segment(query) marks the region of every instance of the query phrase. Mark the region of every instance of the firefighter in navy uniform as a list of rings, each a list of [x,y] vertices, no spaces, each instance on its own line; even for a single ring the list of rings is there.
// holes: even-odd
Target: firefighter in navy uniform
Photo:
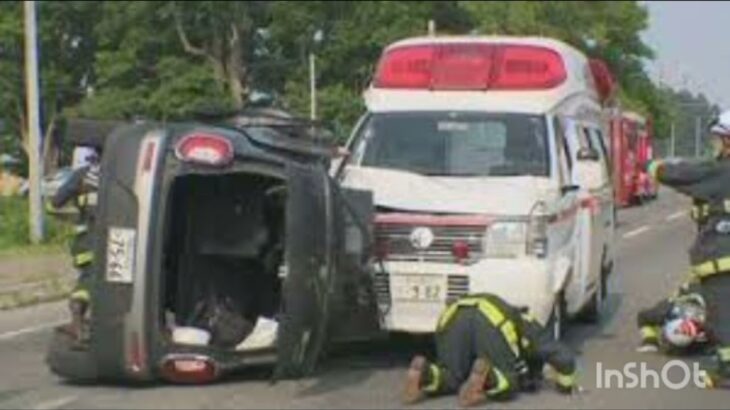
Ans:
[[[730,226],[730,111],[726,111],[716,118],[710,126],[715,152],[715,158],[711,160],[697,161],[679,160],[669,161],[655,161],[649,164],[649,172],[657,181],[693,198],[695,202],[698,227],[697,237],[690,251],[691,273],[698,282],[707,303],[708,313],[708,330],[716,345],[718,367],[709,371],[708,387],[721,386],[725,387],[730,386],[730,296]]]
[[[539,323],[526,312],[510,305],[496,295],[482,294],[463,298],[449,305],[439,319],[436,334],[437,361],[430,362],[423,356],[416,356],[412,361],[407,375],[403,398],[404,403],[413,404],[427,397],[458,392],[460,405],[467,407],[481,404],[489,399],[504,400],[511,398],[519,391],[533,391],[542,377],[544,364],[549,364],[553,371],[552,380],[560,392],[569,393],[575,389],[575,356],[563,345],[552,338]]]
[[[55,208],[62,208],[72,201],[78,210],[78,217],[75,228],[75,233],[70,248],[73,266],[77,270],[79,275],[77,283],[69,298],[69,305],[72,316],[71,324],[62,328],[79,342],[86,340],[85,321],[89,309],[90,295],[91,266],[94,261],[92,229],[95,219],[96,200],[99,184],[99,157],[97,153],[88,157],[88,164],[74,170],[73,174],[65,182],[51,199],[50,205]]]

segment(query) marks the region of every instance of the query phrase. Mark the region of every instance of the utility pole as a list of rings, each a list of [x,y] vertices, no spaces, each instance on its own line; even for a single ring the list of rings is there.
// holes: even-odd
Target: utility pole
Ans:
[[[25,71],[27,115],[27,121],[26,128],[29,136],[28,147],[29,164],[30,236],[32,243],[37,244],[43,240],[43,225],[41,183],[41,160],[40,155],[41,143],[39,96],[38,61],[36,15],[36,1],[26,1],[24,2],[25,34]]]
[[[671,148],[670,149],[670,157],[675,157],[676,155],[676,134],[675,123],[676,122],[672,121],[670,131]]]
[[[697,115],[695,122],[695,157],[700,157],[701,153],[701,117]]]
[[[436,35],[436,25],[434,20],[429,20],[428,25],[428,35],[431,37],[435,37]]]
[[[314,52],[309,52],[309,63],[310,85],[310,118],[312,121],[316,120],[317,116],[316,84],[316,64],[315,60],[316,58]]]

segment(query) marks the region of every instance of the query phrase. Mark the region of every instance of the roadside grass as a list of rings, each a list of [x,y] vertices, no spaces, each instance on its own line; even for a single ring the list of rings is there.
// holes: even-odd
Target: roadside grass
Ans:
[[[0,197],[0,258],[4,256],[31,255],[62,252],[73,234],[73,225],[67,222],[44,213],[45,241],[41,244],[35,245],[31,243],[29,231],[29,211],[27,198],[17,197]]]

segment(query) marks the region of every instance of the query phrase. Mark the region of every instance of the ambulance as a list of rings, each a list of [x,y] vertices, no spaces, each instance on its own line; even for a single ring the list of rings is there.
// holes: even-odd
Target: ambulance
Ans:
[[[405,39],[388,46],[382,53],[371,84],[364,94],[367,111],[358,122],[345,148],[346,156],[332,171],[345,187],[372,191],[376,208],[374,251],[379,261],[375,284],[385,329],[395,332],[430,333],[436,330],[437,318],[447,304],[466,294],[489,292],[498,294],[514,304],[526,308],[559,338],[568,319],[580,315],[598,321],[607,293],[608,278],[613,266],[614,205],[607,145],[609,119],[607,105],[616,87],[604,63],[592,60],[565,43],[548,38],[481,36],[431,37]]]

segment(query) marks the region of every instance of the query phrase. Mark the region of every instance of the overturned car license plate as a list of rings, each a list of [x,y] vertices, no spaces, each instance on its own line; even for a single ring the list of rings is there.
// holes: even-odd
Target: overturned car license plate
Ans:
[[[121,283],[133,283],[133,267],[135,255],[136,232],[134,229],[110,227],[108,236],[107,253],[106,280],[110,282]]]
[[[446,298],[448,282],[446,275],[391,275],[391,291],[394,300],[416,302],[444,302]]]

